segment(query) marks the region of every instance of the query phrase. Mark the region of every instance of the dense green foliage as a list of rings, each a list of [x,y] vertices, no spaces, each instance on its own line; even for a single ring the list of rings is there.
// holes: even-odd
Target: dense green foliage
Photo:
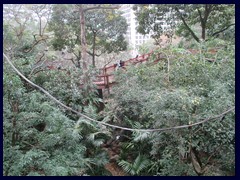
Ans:
[[[98,148],[104,139],[98,137],[98,136],[88,139],[99,131],[103,134],[107,134],[99,129],[96,129],[96,125],[86,124],[84,118],[77,123],[79,117],[57,106],[47,97],[31,87],[12,71],[8,64],[4,64],[4,121],[3,125],[4,129],[4,175],[80,175],[88,173],[93,174],[98,172],[95,166],[100,167],[107,162],[106,155],[103,151]],[[83,99],[84,89],[80,89],[77,83],[77,78],[73,76],[66,76],[66,72],[54,71],[50,72],[40,74],[35,78],[33,77],[32,81],[40,85],[46,89],[52,94],[65,104],[84,112],[92,117],[96,118],[96,109],[91,104],[97,100],[94,92],[86,98]],[[89,101],[89,106],[83,109],[83,104]],[[28,70],[27,66],[22,66],[22,69]],[[94,150],[87,149],[93,146]]]
[[[126,50],[127,44],[124,38],[127,28],[127,24],[125,19],[115,12],[115,10],[101,10],[97,10],[87,11],[85,15],[87,32],[86,36],[86,40],[89,47],[88,54],[92,56],[92,63],[95,67],[95,57],[105,53],[117,52]],[[52,41],[53,47],[57,50],[61,50],[67,47],[69,52],[73,52],[76,57],[76,66],[80,67],[81,54],[80,45],[80,23],[79,14],[73,9],[76,9],[75,5],[54,5],[52,17],[49,24],[49,30],[53,31],[55,35]],[[61,28],[58,27],[61,26]]]
[[[234,73],[235,69],[234,52],[234,46],[225,44],[221,45],[216,55],[221,54],[222,59],[218,59],[213,63],[206,60],[205,54],[193,55],[189,55],[185,50],[176,48],[162,50],[158,51],[167,57],[154,66],[150,64],[139,65],[139,67],[133,67],[123,74],[119,72],[118,76],[120,84],[114,88],[114,102],[108,106],[112,111],[114,117],[118,117],[118,121],[127,126],[134,128],[161,128],[194,123],[209,117],[217,115],[227,110],[235,105],[235,81]],[[200,170],[196,170],[198,175],[226,175],[231,172],[233,173],[235,168],[234,162],[235,130],[234,114],[230,113],[226,115],[208,123],[187,129],[174,130],[166,132],[142,133],[132,133],[131,138],[132,140],[123,144],[123,146],[128,148],[122,149],[136,158],[140,154],[146,156],[150,160],[148,166],[149,171],[148,174],[157,175],[196,175],[193,169],[190,156],[190,150],[193,149],[195,154],[199,158]],[[131,169],[124,159],[118,162],[127,170],[133,173]],[[167,70],[169,57],[169,71]],[[144,171],[142,175],[147,174]]]
[[[108,132],[105,132],[94,124],[90,123],[86,123],[85,119],[80,118],[76,115],[60,107],[50,99],[26,82],[19,76],[18,76],[4,59],[3,105],[3,118],[4,116],[3,129],[4,140],[3,150],[4,154],[3,159],[3,173],[5,176],[36,175],[55,175],[59,176],[68,175],[96,175],[100,171],[102,175],[106,172],[103,167],[108,161],[106,152],[99,147],[104,140],[108,138]],[[43,66],[44,61],[39,64],[38,53],[43,54],[42,60],[45,61],[44,45],[40,43],[35,46],[32,51],[28,53],[23,53],[22,48],[27,44],[31,45],[32,38],[26,29],[22,29],[24,36],[18,39],[14,33],[13,28],[18,28],[19,24],[15,23],[9,24],[8,19],[5,19],[4,33],[5,37],[4,42],[5,53],[10,57],[14,65],[27,77],[32,81],[45,89],[55,97],[65,104],[81,112],[88,113],[90,117],[97,118],[95,103],[99,103],[95,87],[91,84],[88,86],[93,86],[91,91],[86,92],[86,85],[82,88],[80,87],[82,74],[81,70],[73,67],[63,70],[50,70]]]
[[[146,4],[144,5],[135,5],[134,8],[137,18],[139,24],[137,28],[138,32],[144,34],[153,33],[152,37],[158,42],[161,35],[167,35],[168,37],[172,37],[176,31],[181,36],[185,37],[189,39],[195,39],[198,43],[201,39],[206,40],[212,38],[220,37],[226,40],[233,39],[235,38],[235,5],[217,4],[156,4]]]
[[[8,56],[16,68],[35,84],[39,85],[64,104],[96,120],[121,126],[137,129],[149,129],[175,127],[181,125],[189,125],[219,115],[219,117],[192,127],[172,130],[151,132],[129,131],[109,127],[88,120],[64,108],[55,102],[48,96],[29,84],[13,70],[4,58],[3,67],[3,176],[58,176],[113,175],[106,165],[113,167],[117,166],[128,175],[157,175],[166,176],[181,175],[185,176],[196,175],[235,175],[235,115],[234,110],[222,115],[221,114],[235,106],[235,41],[224,36],[197,43],[195,41],[181,42],[178,47],[171,46],[157,50],[152,54],[147,63],[130,66],[126,69],[119,69],[114,76],[117,82],[110,90],[111,95],[104,97],[107,102],[103,111],[99,112],[99,104],[102,100],[98,96],[96,86],[92,82],[95,78],[97,72],[96,68],[89,68],[89,79],[88,84],[84,83],[83,70],[76,65],[63,68],[48,68],[53,61],[51,54],[46,49],[53,47],[58,50],[67,45],[81,60],[79,17],[74,11],[75,5],[49,5],[47,11],[45,5],[4,5],[3,41],[4,54]],[[112,10],[107,11],[99,10],[86,12],[87,40],[92,54],[100,52],[116,52],[124,50],[126,46],[123,36],[126,30],[126,21]],[[233,11],[232,6],[223,6],[223,10],[218,9],[216,14],[212,13],[211,22],[207,28],[209,32],[215,32],[231,21]],[[50,22],[46,21],[46,30],[43,21],[46,17],[40,13],[52,13]],[[140,9],[143,14],[139,14],[138,19],[149,13],[147,9]],[[34,17],[27,17],[34,12],[40,14],[42,19]],[[197,17],[196,12],[192,12],[192,27]],[[152,49],[152,45],[141,47],[143,52]],[[199,52],[195,54],[191,54],[187,48],[193,48]],[[227,14],[230,14],[223,21],[217,21]],[[225,33],[232,33],[230,26]],[[214,28],[210,25],[214,22],[218,22]],[[49,38],[45,33],[52,34]],[[165,5],[157,7],[164,9]],[[185,5],[189,8],[195,5]],[[155,62],[160,57],[160,62]],[[39,36],[34,35],[39,32]]]

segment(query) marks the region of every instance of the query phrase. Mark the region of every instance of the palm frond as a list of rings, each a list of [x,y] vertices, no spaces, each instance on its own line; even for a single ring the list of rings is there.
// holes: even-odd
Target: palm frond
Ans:
[[[122,167],[124,171],[131,174],[132,175],[139,175],[142,170],[146,168],[150,165],[150,162],[146,157],[139,154],[133,163],[130,163],[124,160],[122,160],[117,164]]]
[[[122,160],[117,164],[122,167],[125,172],[133,174],[131,173],[133,172],[131,172],[133,168],[132,169],[132,164],[124,160]]]
[[[135,160],[133,164],[133,166],[135,170],[136,174],[138,174],[149,165],[149,160],[145,157],[139,154],[137,158]]]

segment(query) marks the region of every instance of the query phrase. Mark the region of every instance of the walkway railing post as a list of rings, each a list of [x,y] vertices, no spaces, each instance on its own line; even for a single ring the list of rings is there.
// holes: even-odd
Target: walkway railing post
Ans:
[[[109,85],[109,77],[108,76],[106,66],[104,69],[104,82],[105,88],[107,88],[108,92],[108,96],[110,94]]]
[[[110,93],[109,80],[109,75],[106,75],[107,84],[108,96]]]

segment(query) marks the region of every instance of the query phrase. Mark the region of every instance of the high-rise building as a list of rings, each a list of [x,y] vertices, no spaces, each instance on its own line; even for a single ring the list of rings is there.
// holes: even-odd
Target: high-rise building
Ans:
[[[151,39],[150,34],[146,35],[142,35],[138,33],[136,29],[137,25],[136,17],[133,10],[132,11],[133,4],[124,4],[120,6],[119,10],[123,12],[122,16],[126,18],[128,26],[126,37],[127,40],[130,46],[133,50],[133,54],[138,54],[138,49],[139,45],[141,45],[150,39]]]

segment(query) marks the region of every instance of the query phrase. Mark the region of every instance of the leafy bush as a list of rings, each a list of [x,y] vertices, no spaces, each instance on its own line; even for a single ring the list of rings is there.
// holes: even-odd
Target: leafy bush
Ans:
[[[206,118],[213,117],[224,112],[230,108],[235,106],[235,62],[234,47],[230,43],[223,46],[219,46],[215,62],[207,62],[208,55],[203,53],[192,55],[175,48],[158,50],[167,58],[153,66],[151,62],[131,67],[123,73],[119,71],[116,75],[118,83],[113,89],[113,94],[114,100],[109,106],[114,119],[129,127],[136,128],[136,123],[138,128],[158,128],[171,127],[198,122]],[[149,173],[154,175],[213,175],[220,174],[222,175],[231,174],[235,166],[233,159],[235,159],[234,149],[235,141],[235,132],[234,113],[229,113],[213,121],[187,129],[166,132],[142,133],[132,133],[132,138],[136,140],[124,142],[124,147],[135,147],[122,149],[135,157],[139,153],[149,158],[152,162],[152,168],[150,168]],[[224,162],[224,152],[227,152],[229,159],[227,162],[229,168],[227,169]],[[211,42],[202,46],[206,49],[210,49]],[[198,158],[197,163],[192,160],[195,154]],[[121,164],[127,167],[126,161],[122,159]],[[157,54],[153,54],[152,60],[157,57]],[[126,158],[123,151],[121,158]],[[200,165],[201,171],[195,168]],[[139,142],[144,148],[139,148]],[[171,171],[178,168],[178,171]],[[158,167],[156,171],[153,167]],[[150,144],[151,150],[148,149]],[[130,172],[129,168],[125,169]]]
[[[54,176],[79,175],[95,174],[95,170],[103,171],[104,165],[108,162],[107,155],[99,146],[106,138],[108,131],[103,132],[94,124],[88,126],[84,124],[80,124],[81,128],[76,127],[77,123],[78,117],[59,107],[45,95],[39,92],[30,86],[17,75],[10,68],[8,64],[4,64],[4,95],[3,100],[4,106],[4,120],[3,124],[4,144],[3,171],[5,176],[18,176],[22,175],[35,176],[41,175]],[[96,110],[90,100],[96,98],[94,91],[88,97],[83,96],[83,92],[77,85],[77,74],[73,77],[66,76],[66,73],[62,73],[55,71],[31,78],[32,80],[41,85],[64,103],[69,105],[78,110],[82,110],[91,117],[97,117]],[[89,105],[82,109],[84,98],[88,100]],[[25,74],[30,72],[25,67]],[[21,67],[20,69],[24,70],[21,64],[17,64]]]

